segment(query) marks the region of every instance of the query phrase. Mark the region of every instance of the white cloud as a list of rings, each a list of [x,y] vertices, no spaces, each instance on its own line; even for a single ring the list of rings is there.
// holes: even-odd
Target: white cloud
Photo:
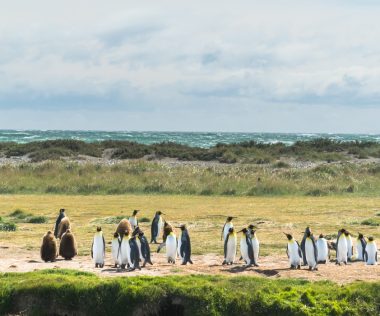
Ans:
[[[309,121],[319,108],[332,113],[355,113],[355,120],[343,114],[345,127],[328,120],[328,125],[298,124],[298,129],[326,131],[358,130],[361,126],[351,125],[359,116],[378,111],[380,96],[378,89],[380,82],[380,19],[380,5],[373,1],[245,1],[194,1],[187,3],[176,1],[75,1],[55,2],[38,0],[3,3],[0,14],[0,110],[21,115],[31,108],[46,117],[53,111],[75,110],[80,113],[93,110],[94,114],[119,112],[120,117],[133,115],[140,129],[168,129],[156,113],[177,113],[190,118],[174,128],[193,129],[217,129],[254,130],[296,129],[290,119]],[[289,118],[274,126],[268,121],[276,115]],[[250,126],[243,121],[261,115],[260,124]],[[96,129],[127,128],[122,125],[105,123]],[[370,125],[366,128],[372,131],[378,127]],[[88,128],[88,122],[83,121],[83,128]],[[373,122],[364,117],[362,121]],[[230,120],[232,115],[239,119]],[[203,114],[207,119],[199,119]],[[39,128],[36,120],[34,128]],[[211,119],[212,114],[219,118]]]

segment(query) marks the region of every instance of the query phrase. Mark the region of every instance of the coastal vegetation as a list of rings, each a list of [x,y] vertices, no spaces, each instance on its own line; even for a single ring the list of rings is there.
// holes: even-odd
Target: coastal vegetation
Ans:
[[[172,142],[166,142],[148,145],[129,141],[119,141],[113,140],[97,142],[86,142],[78,140],[67,140],[63,139],[24,143],[4,142],[0,143],[0,153],[6,157],[15,157],[26,156],[34,162],[67,158],[74,158],[79,156],[106,157],[110,159],[137,159],[145,157],[151,159],[174,158],[184,161],[217,161],[223,163],[236,163],[263,164],[270,163],[284,157],[290,157],[304,161],[341,161],[355,159],[380,158],[380,143],[369,141],[338,141],[323,138],[307,141],[298,141],[291,145],[287,145],[283,143],[263,143],[252,141],[228,144],[218,144],[209,148],[193,147]]]
[[[86,195],[154,194],[175,194],[212,196],[216,195],[237,196],[321,196],[338,195],[361,196],[376,196],[380,190],[380,162],[374,162],[362,164],[349,162],[337,163],[317,163],[303,167],[289,167],[281,163],[265,165],[243,164],[228,164],[178,163],[138,160],[131,160],[112,164],[102,163],[55,161],[49,161],[38,163],[4,164],[0,166],[0,194],[55,194]]]
[[[251,277],[189,276],[109,278],[101,278],[89,273],[71,270],[54,269],[27,273],[0,273],[0,314],[17,314],[21,312],[30,315],[64,315],[68,314],[117,315],[131,314],[136,315],[235,315],[314,315],[378,315],[380,311],[380,282],[368,283],[358,282],[342,286],[328,281],[312,282],[291,279],[273,280]]]

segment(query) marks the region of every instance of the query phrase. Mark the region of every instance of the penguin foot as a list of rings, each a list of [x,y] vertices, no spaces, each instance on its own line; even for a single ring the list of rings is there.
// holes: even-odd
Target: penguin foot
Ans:
[[[222,264],[222,265],[226,265],[227,263],[225,259]]]
[[[258,264],[254,264],[255,267],[259,267],[259,265]]]
[[[189,260],[189,263],[192,264],[193,264],[192,260]]]
[[[126,266],[125,264],[121,264],[120,268],[124,270]]]
[[[182,262],[181,266],[182,265],[187,265],[187,263],[186,262]]]
[[[299,265],[298,264],[297,269],[301,269],[301,266]]]

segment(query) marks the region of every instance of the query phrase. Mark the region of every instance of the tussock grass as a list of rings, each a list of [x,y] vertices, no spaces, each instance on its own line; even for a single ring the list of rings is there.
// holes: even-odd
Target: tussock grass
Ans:
[[[153,277],[100,278],[92,274],[69,270],[47,270],[23,274],[7,273],[0,276],[0,314],[8,314],[25,313],[42,315],[53,314],[123,315],[127,314],[150,315],[267,315],[376,315],[380,313],[380,283],[369,283],[357,282],[343,287],[326,281],[312,283],[300,280],[272,280],[249,277],[191,276]]]
[[[115,195],[136,193],[143,194],[175,194],[198,195],[266,196],[289,195],[323,196],[336,195],[345,195],[368,196],[377,195],[380,190],[380,177],[373,170],[380,168],[378,163],[374,163],[361,165],[350,163],[319,165],[313,168],[285,168],[282,164],[279,168],[268,165],[220,164],[203,165],[199,164],[169,164],[157,162],[141,161],[129,161],[111,165],[55,161],[36,164],[6,165],[0,166],[0,194],[44,194],[99,195]]]
[[[366,219],[361,222],[362,225],[373,226],[380,226],[380,220],[371,218],[367,219]]]

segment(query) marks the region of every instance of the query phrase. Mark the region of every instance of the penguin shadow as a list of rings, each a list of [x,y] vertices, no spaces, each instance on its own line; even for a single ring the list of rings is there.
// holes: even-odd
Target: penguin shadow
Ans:
[[[254,271],[254,266],[240,265],[236,265],[238,266],[233,266],[228,269],[222,269],[222,271],[225,271],[231,273],[240,273],[246,271]]]

